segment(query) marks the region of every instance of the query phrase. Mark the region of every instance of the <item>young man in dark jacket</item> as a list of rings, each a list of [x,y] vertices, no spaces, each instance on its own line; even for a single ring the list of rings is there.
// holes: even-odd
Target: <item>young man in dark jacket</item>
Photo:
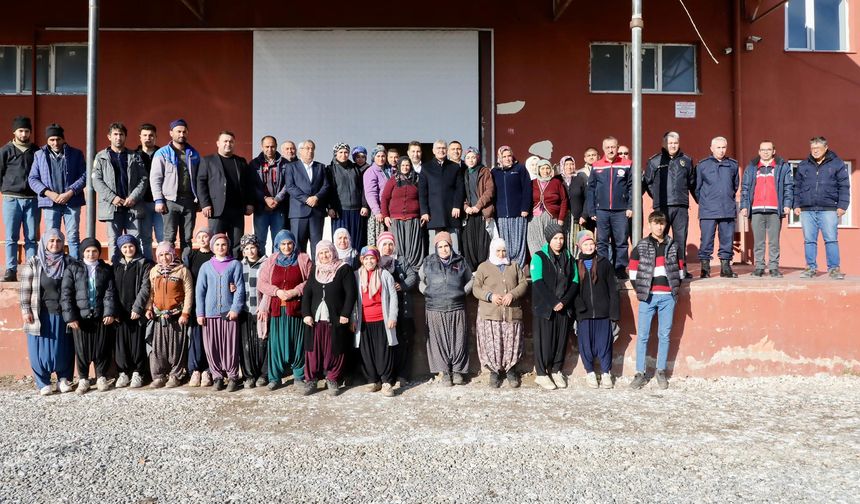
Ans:
[[[713,254],[715,232],[719,231],[719,250],[718,254],[721,264],[720,277],[737,278],[731,267],[737,207],[735,200],[739,184],[739,170],[737,161],[726,156],[727,141],[723,136],[712,139],[710,148],[713,155],[699,162],[696,171],[696,182],[695,193],[699,206],[699,215],[701,234],[699,257],[701,264],[701,278],[710,277],[710,261]]]
[[[690,194],[696,195],[696,169],[692,159],[680,150],[680,137],[677,132],[671,131],[665,134],[663,138],[663,147],[660,153],[656,154],[649,159],[646,171],[643,175],[643,189],[652,197],[654,210],[659,210],[667,216],[667,225],[671,230],[672,237],[678,245],[680,258],[685,259],[689,217],[689,206]]]
[[[668,381],[665,373],[674,311],[683,274],[684,262],[680,257],[677,244],[670,238],[665,235],[666,217],[661,211],[654,211],[649,216],[648,221],[651,232],[649,236],[639,241],[632,253],[630,267],[630,277],[639,303],[636,355],[636,374],[629,387],[640,390],[647,381],[645,376],[646,366],[647,348],[652,320],[655,313],[658,317],[658,350],[656,362],[656,377],[658,385],[662,390],[668,388]]]
[[[255,205],[253,220],[254,232],[261,246],[260,254],[265,255],[264,248],[267,240],[267,236],[271,236],[273,250],[277,250],[277,246],[274,242],[275,237],[280,230],[285,229],[287,208],[289,203],[287,194],[284,190],[286,176],[285,172],[288,161],[277,150],[277,139],[268,134],[261,139],[261,151],[259,155],[250,161],[249,166],[256,175],[254,180],[256,192]]]
[[[614,269],[607,259],[596,254],[596,245],[592,231],[584,230],[577,233],[577,246],[580,252],[577,262],[579,280],[579,290],[574,301],[575,314],[577,323],[576,332],[578,340],[580,357],[587,372],[586,383],[590,388],[613,388],[611,372],[612,362],[613,327],[620,319],[620,306],[618,290]],[[599,359],[602,373],[599,384],[594,368],[594,359]]]
[[[17,246],[21,227],[23,227],[26,259],[32,258],[36,253],[36,236],[39,225],[40,215],[35,192],[29,187],[28,178],[37,148],[30,141],[32,126],[30,118],[19,116],[14,119],[12,124],[13,138],[9,143],[0,148],[0,191],[3,197],[2,215],[5,226],[6,266],[3,281],[17,281]]]
[[[768,246],[768,263],[770,276],[778,278],[783,276],[779,269],[780,246],[779,239],[783,217],[791,211],[794,184],[790,165],[779,157],[775,157],[775,149],[772,141],[760,142],[759,156],[752,160],[744,172],[741,187],[741,216],[750,218],[754,241],[754,255],[755,267],[752,276],[763,277],[765,269],[765,251],[766,239]]]
[[[837,235],[839,220],[846,213],[850,200],[850,186],[848,169],[844,161],[828,148],[827,140],[820,135],[810,140],[810,156],[799,164],[795,177],[795,188],[793,204],[795,215],[800,216],[804,237],[804,246],[807,269],[801,274],[801,278],[812,278],[816,275],[817,265],[817,239],[820,230],[824,240],[829,278],[840,280],[845,278],[840,269],[840,260]]]

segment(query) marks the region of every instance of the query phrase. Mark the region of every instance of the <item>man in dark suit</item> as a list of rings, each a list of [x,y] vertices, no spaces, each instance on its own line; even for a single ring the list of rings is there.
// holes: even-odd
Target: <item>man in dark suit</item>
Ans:
[[[254,175],[244,158],[234,155],[235,136],[232,132],[224,131],[219,134],[216,144],[218,152],[205,157],[201,160],[198,176],[198,196],[203,214],[209,219],[210,233],[226,233],[230,239],[234,257],[241,258],[240,240],[244,232],[244,216],[252,214],[254,209],[255,189]]]
[[[450,233],[453,241],[452,248],[459,253],[459,234],[461,209],[465,198],[463,173],[459,164],[453,162],[447,158],[447,142],[438,139],[433,146],[434,159],[428,163],[424,165],[419,180],[419,200],[421,212],[421,223],[426,224],[429,232],[430,253],[436,253],[432,245],[436,232],[443,231]]]
[[[298,150],[299,159],[287,166],[285,188],[290,197],[289,214],[290,228],[297,237],[299,250],[304,252],[309,239],[313,256],[316,245],[322,238],[323,227],[326,214],[325,204],[330,185],[325,170],[325,166],[321,163],[314,161],[315,145],[310,139],[299,143]]]

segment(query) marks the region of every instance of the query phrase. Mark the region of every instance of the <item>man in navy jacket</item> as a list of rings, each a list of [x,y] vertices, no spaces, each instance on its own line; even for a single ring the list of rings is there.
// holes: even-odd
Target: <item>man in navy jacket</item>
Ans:
[[[710,277],[710,263],[713,253],[715,231],[719,232],[719,256],[721,264],[720,277],[736,278],[731,265],[737,208],[735,199],[739,185],[739,168],[736,160],[726,157],[727,141],[724,137],[715,137],[711,142],[710,148],[712,155],[698,163],[696,174],[696,199],[699,204],[699,217],[701,233],[699,256],[701,264],[701,278]]]
[[[328,194],[330,185],[325,171],[325,167],[322,163],[314,161],[315,143],[309,139],[299,143],[298,150],[300,159],[286,166],[285,190],[289,193],[289,212],[290,228],[294,233],[298,241],[297,245],[300,251],[305,251],[308,241],[310,241],[311,254],[315,254],[315,247],[322,238],[323,227],[326,214],[326,198]]]
[[[596,220],[598,236],[597,253],[613,260],[617,279],[627,279],[628,253],[628,220],[632,215],[632,206],[631,160],[618,157],[618,141],[613,137],[606,137],[602,144],[604,157],[593,164],[586,194],[586,213]],[[614,246],[612,255],[610,255],[610,240]]]
[[[799,164],[795,177],[794,208],[795,215],[800,216],[803,230],[805,258],[808,268],[801,274],[801,278],[814,278],[817,270],[817,244],[819,229],[824,240],[828,273],[831,279],[844,280],[844,275],[840,270],[840,260],[837,233],[839,220],[845,213],[850,202],[849,183],[849,174],[846,164],[833,152],[829,150],[827,140],[820,135],[810,140],[810,156]]]

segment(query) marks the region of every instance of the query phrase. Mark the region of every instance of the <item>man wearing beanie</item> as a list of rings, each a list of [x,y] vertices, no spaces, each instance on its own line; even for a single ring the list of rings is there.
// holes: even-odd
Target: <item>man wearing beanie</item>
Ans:
[[[170,243],[175,243],[178,233],[183,256],[190,250],[197,209],[197,191],[196,182],[200,157],[197,151],[187,143],[188,127],[185,119],[175,119],[170,125],[171,142],[157,150],[152,157],[150,173],[150,184],[155,205],[155,211],[162,215],[164,227],[164,240]]]
[[[23,227],[25,253],[27,260],[36,254],[36,232],[39,225],[40,212],[38,208],[35,194],[29,186],[27,178],[33,163],[36,148],[30,141],[32,126],[30,118],[18,115],[13,121],[12,125],[13,139],[0,149],[0,191],[3,197],[2,215],[5,226],[6,266],[3,281],[17,281],[17,246],[20,235],[20,228]]]
[[[38,207],[43,210],[47,229],[60,229],[61,221],[65,224],[69,254],[76,259],[80,259],[79,248],[79,234],[81,207],[85,204],[84,191],[86,184],[86,168],[83,153],[65,143],[63,128],[57,124],[51,124],[46,129],[47,144],[35,153],[33,165],[28,178],[29,186],[38,196]]]

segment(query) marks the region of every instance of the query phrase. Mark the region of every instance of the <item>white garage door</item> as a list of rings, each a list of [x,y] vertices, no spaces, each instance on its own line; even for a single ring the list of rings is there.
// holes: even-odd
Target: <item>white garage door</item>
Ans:
[[[309,137],[317,143],[317,161],[328,163],[331,158],[331,146],[341,141],[371,148],[377,143],[403,143],[412,140],[431,142],[437,139],[459,139],[465,146],[478,145],[479,124],[478,33],[473,31],[256,31],[254,35],[253,130],[255,144],[264,134],[272,134],[282,141],[286,139],[301,140]]]

